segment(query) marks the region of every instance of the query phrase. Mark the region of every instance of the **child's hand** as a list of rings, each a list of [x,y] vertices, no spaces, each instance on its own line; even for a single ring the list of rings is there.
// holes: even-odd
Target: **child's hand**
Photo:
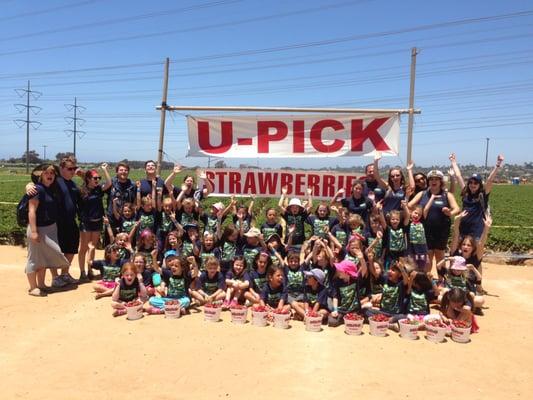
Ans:
[[[407,207],[407,202],[405,200],[401,200],[401,207],[404,209],[408,208]]]
[[[307,189],[307,193],[309,196],[312,195],[313,191],[313,189],[309,187]]]
[[[335,318],[338,317],[339,313],[338,315],[338,311],[333,311],[332,313],[331,311],[331,316]]]
[[[383,200],[381,200],[375,204],[375,208],[380,212],[383,210]]]
[[[138,179],[135,184],[136,184],[137,189],[140,189],[141,187],[141,183]]]
[[[178,163],[177,163],[174,165],[173,172],[176,174],[180,173],[182,169],[182,166]]]
[[[490,228],[492,226],[492,222],[493,222],[492,218],[490,214],[486,214],[485,217],[484,223],[485,227]]]
[[[407,164],[406,168],[408,171],[413,169],[414,165],[414,163],[412,161],[408,164]]]
[[[109,224],[109,218],[106,216],[104,216],[103,219],[104,224],[107,225]]]
[[[286,186],[282,187],[282,193],[284,196],[288,194],[287,193],[288,190]]]
[[[451,153],[449,156],[449,159],[452,164],[456,163],[456,157],[455,153]]]
[[[375,161],[379,161],[382,157],[382,155],[381,151],[375,151],[374,155],[374,159]]]
[[[294,224],[293,224],[291,226],[290,224],[288,231],[289,231],[289,235],[290,234],[294,233],[296,228]]]
[[[451,216],[451,209],[448,207],[444,207],[443,206],[442,211],[446,216]]]
[[[232,206],[235,206],[237,203],[237,201],[234,195],[232,195],[231,198],[231,202],[230,202]]]
[[[504,160],[504,156],[500,154],[501,155],[498,155],[496,163],[496,167],[501,167],[501,163],[502,164]]]
[[[139,273],[137,273],[137,278],[139,282],[143,282],[143,278],[141,274]]]
[[[340,195],[344,196],[345,193],[345,189],[343,188],[339,189],[337,192],[337,196],[342,196]]]
[[[181,187],[181,191],[186,191],[188,188],[186,184],[182,184]]]
[[[156,260],[157,259],[158,251],[159,250],[155,249],[151,251],[151,255],[153,260]]]
[[[354,252],[357,258],[360,260],[364,258],[364,256],[361,250],[360,249],[356,249]]]
[[[199,170],[198,175],[199,178],[202,179],[206,179],[207,177],[206,172],[203,170]]]
[[[381,239],[383,238],[383,234],[382,231],[377,231],[376,233],[376,237],[377,239]]]
[[[104,162],[104,163],[101,164],[100,168],[105,171],[108,169],[108,164]]]
[[[156,192],[157,190],[157,195],[160,196],[161,196],[163,192],[163,188],[161,187],[157,187]]]

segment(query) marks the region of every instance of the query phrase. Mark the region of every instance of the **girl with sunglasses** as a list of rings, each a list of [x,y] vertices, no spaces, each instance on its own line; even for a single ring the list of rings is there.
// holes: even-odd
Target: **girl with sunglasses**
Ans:
[[[452,153],[449,158],[459,184],[461,188],[462,210],[466,212],[462,218],[459,229],[459,233],[462,238],[469,235],[479,241],[482,236],[484,228],[484,222],[488,209],[489,196],[492,188],[493,182],[504,160],[503,155],[498,155],[495,166],[484,184],[479,174],[473,174],[465,183],[458,165],[455,154]]]
[[[103,225],[104,209],[102,200],[105,192],[111,187],[112,181],[107,168],[107,164],[105,163],[100,166],[106,178],[105,183],[101,184],[101,177],[96,169],[92,169],[85,172],[83,185],[80,190],[81,195],[80,210],[80,244],[78,258],[80,273],[80,283],[84,283],[89,282],[86,271],[85,264],[90,265],[94,259],[95,251],[96,246],[100,237]]]

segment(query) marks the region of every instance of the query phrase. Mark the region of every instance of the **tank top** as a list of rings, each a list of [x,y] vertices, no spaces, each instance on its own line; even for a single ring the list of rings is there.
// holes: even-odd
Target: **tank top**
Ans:
[[[451,223],[451,219],[442,212],[443,207],[449,207],[447,192],[442,189],[439,194],[441,197],[434,200],[430,208],[427,216],[424,220],[424,226],[427,230],[428,227],[449,227]],[[431,197],[431,193],[429,189],[424,191],[419,204],[424,208],[427,204]]]

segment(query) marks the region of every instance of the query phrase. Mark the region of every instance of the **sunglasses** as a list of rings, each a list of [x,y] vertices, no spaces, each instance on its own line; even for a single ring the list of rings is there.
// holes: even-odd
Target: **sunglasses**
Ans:
[[[417,181],[425,181],[425,178],[423,177],[419,177],[414,179]]]
[[[99,181],[101,178],[100,176],[95,176],[97,177],[92,177],[91,179]]]
[[[393,178],[398,178],[402,176],[398,174],[393,174],[395,175],[390,175],[392,179]]]
[[[73,172],[77,170],[79,168],[76,166],[74,167],[70,167],[66,168],[67,170]]]

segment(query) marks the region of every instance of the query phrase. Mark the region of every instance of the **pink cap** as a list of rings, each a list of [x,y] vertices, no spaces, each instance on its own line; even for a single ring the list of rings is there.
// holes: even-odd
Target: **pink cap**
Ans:
[[[355,277],[357,277],[357,267],[356,265],[353,261],[346,259],[338,263],[334,264],[338,272],[339,271],[345,273],[350,276]]]
[[[454,258],[454,262],[451,267],[451,269],[460,271],[464,271],[467,270],[466,261],[463,257],[459,256],[455,256]]]

